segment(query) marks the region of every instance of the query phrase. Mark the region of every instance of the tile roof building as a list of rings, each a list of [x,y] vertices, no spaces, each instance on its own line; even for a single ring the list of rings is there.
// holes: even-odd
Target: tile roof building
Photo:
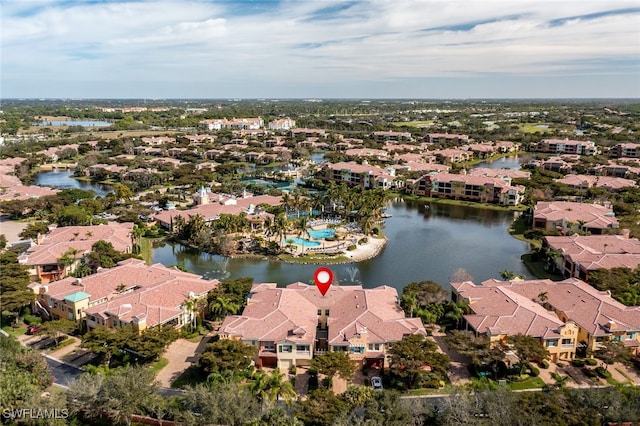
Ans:
[[[640,265],[640,240],[628,237],[628,233],[624,235],[596,235],[582,236],[578,235],[566,236],[546,236],[543,241],[543,247],[547,247],[559,254],[556,260],[556,267],[566,277],[575,277],[587,281],[589,272],[600,269],[609,269],[620,267],[635,269]]]
[[[276,284],[254,284],[247,305],[242,315],[226,317],[219,332],[222,338],[238,339],[259,349],[259,365],[285,369],[291,366],[308,365],[313,356],[328,351],[344,351],[354,360],[364,365],[383,367],[388,365],[388,350],[391,343],[401,340],[404,335],[417,334],[427,334],[419,318],[406,318],[398,303],[397,292],[393,287],[384,286],[366,290],[359,286],[343,286],[333,285],[324,297],[314,286],[298,282],[279,289]]]
[[[79,279],[70,277],[47,284],[33,283],[28,286],[37,296],[33,312],[42,312],[52,319],[64,318],[74,320],[84,320],[89,328],[104,326],[112,328],[133,325],[134,329],[139,330],[160,325],[171,325],[177,328],[192,321],[194,313],[183,304],[190,299],[202,299],[219,284],[218,280],[206,281],[200,276],[157,264],[148,266],[142,260],[129,259],[119,263],[117,267],[101,270],[94,274]]]
[[[573,359],[578,348],[593,351],[598,349],[601,343],[611,340],[619,341],[636,353],[640,345],[640,307],[625,306],[611,297],[610,293],[599,291],[583,281],[573,278],[558,282],[547,280],[521,280],[508,282],[495,280],[488,280],[479,285],[470,282],[452,283],[452,297],[453,301],[468,300],[471,313],[464,316],[467,328],[479,334],[487,335],[494,341],[505,339],[508,335],[523,334],[538,338],[550,353],[553,360],[564,359]]]
[[[575,202],[559,201],[539,201],[534,208],[533,229],[558,230],[565,234],[572,231],[587,231],[593,234],[601,234],[610,229],[615,229],[620,226],[611,207],[598,204],[592,204]]]
[[[19,263],[26,265],[30,268],[30,278],[35,281],[39,281],[45,283],[63,278],[76,267],[80,260],[91,251],[92,245],[99,241],[104,241],[112,244],[113,248],[117,251],[131,254],[133,246],[133,223],[111,223],[107,225],[79,226],[58,227],[39,237],[34,245],[18,257]],[[73,252],[73,263],[66,265],[59,260],[66,254],[72,255]]]

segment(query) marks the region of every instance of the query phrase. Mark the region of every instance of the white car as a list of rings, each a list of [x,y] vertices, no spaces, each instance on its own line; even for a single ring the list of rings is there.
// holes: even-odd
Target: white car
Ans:
[[[371,384],[375,391],[376,390],[381,390],[383,389],[382,380],[380,377],[376,376],[375,376],[371,378]]]

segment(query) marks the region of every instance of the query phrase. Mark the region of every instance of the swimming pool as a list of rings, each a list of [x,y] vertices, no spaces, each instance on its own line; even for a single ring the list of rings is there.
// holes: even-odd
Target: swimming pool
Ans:
[[[293,238],[288,238],[283,240],[284,245],[285,244],[292,243],[296,245],[307,247],[318,247],[322,244],[319,242],[311,241],[309,240],[296,237]]]
[[[313,238],[316,239],[331,238],[335,237],[335,229],[331,229],[327,228],[326,229],[312,230],[308,230],[308,234]]]

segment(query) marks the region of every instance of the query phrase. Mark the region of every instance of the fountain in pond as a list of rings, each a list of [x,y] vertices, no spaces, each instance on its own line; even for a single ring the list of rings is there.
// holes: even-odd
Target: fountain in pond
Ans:
[[[227,269],[229,264],[230,258],[226,257],[220,257],[220,259],[214,259],[214,263],[218,268],[204,274],[204,277],[208,279],[219,278],[227,278],[230,274]]]
[[[354,266],[350,266],[346,268],[346,271],[349,277],[351,283],[360,283],[360,281],[355,279],[355,277],[359,271],[358,267]]]

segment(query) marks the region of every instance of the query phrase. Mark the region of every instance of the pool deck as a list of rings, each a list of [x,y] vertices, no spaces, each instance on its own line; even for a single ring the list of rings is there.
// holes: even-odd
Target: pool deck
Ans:
[[[323,246],[311,248],[304,247],[304,252],[321,252],[340,251],[344,252],[346,256],[354,262],[358,262],[370,259],[376,257],[383,248],[387,241],[386,238],[378,238],[371,236],[367,236],[367,244],[356,244],[356,249],[351,251],[345,249],[352,244],[353,240],[358,241],[365,237],[363,233],[355,232],[343,226],[339,226],[336,231],[339,235],[344,233],[345,237],[336,241],[326,242]],[[326,229],[327,224],[318,224],[309,228],[313,230],[319,230]],[[303,250],[301,246],[296,245],[293,253],[299,255],[303,254]],[[298,236],[291,234],[284,237],[285,239]],[[322,242],[325,240],[316,240],[311,238],[312,241]]]

